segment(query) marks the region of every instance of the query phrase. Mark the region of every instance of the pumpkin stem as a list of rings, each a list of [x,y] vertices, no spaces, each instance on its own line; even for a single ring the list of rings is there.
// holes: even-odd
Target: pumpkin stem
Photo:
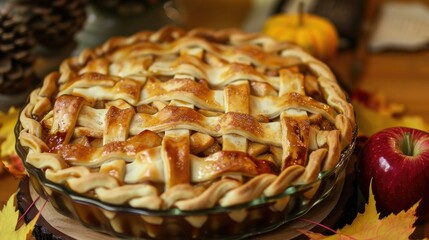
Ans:
[[[304,1],[300,1],[299,3],[298,10],[298,26],[301,27],[304,25]]]

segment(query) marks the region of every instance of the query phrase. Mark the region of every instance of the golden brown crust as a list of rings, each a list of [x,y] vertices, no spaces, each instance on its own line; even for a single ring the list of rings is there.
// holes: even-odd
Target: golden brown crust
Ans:
[[[292,184],[303,184],[315,181],[319,171],[334,169],[340,157],[341,150],[351,142],[354,123],[353,109],[327,66],[296,47],[286,43],[279,43],[264,35],[246,33],[233,29],[218,31],[195,29],[188,32],[176,27],[167,27],[155,32],[145,31],[129,37],[113,38],[98,48],[84,50],[79,56],[67,59],[61,65],[59,71],[49,74],[44,80],[42,87],[33,91],[20,116],[21,127],[20,144],[28,148],[27,162],[37,168],[42,169],[49,180],[65,186],[78,193],[89,195],[107,203],[152,209],[178,208],[184,210],[204,209],[218,205],[229,206],[246,202],[262,196],[270,197],[281,193]],[[186,218],[192,224],[199,227],[205,220],[205,216]],[[288,198],[272,206],[275,211],[286,208]],[[230,216],[237,221],[242,221],[245,214],[233,212]],[[318,186],[305,193],[310,199]]]
[[[185,184],[190,182],[191,175],[190,170],[190,149],[189,130],[176,130],[174,131],[168,131],[163,139],[162,146],[162,157],[164,161],[164,172],[166,179],[165,188],[168,189],[176,185],[181,184]]]

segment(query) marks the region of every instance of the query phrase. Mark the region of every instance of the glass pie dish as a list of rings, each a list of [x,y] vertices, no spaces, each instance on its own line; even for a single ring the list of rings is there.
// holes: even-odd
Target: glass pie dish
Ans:
[[[164,239],[235,239],[269,231],[304,214],[328,196],[344,169],[353,150],[357,133],[353,108],[327,66],[295,46],[258,34],[245,33],[238,30],[221,30],[195,29],[187,32],[177,27],[167,27],[155,32],[141,32],[129,37],[111,39],[98,48],[85,50],[78,56],[64,60],[58,71],[46,76],[41,87],[33,90],[16,126],[17,150],[30,177],[30,181],[40,195],[46,197],[59,212],[80,222],[91,229],[120,237]]]
[[[155,239],[242,239],[247,237],[272,231],[286,223],[298,218],[306,213],[329,195],[339,177],[343,173],[354,150],[357,131],[356,126],[353,133],[353,142],[342,151],[339,161],[334,169],[320,173],[315,181],[310,183],[290,186],[278,195],[270,197],[261,197],[249,202],[229,207],[222,207],[218,206],[208,209],[192,211],[182,211],[178,209],[161,210],[138,209],[125,206],[119,206],[104,203],[99,200],[78,194],[63,186],[46,179],[43,171],[26,162],[27,150],[16,140],[16,149],[28,173],[31,184],[39,194],[50,202],[57,211],[80,222],[85,226],[94,230],[118,237],[137,237]],[[195,228],[186,220],[192,218],[206,218],[206,223],[203,228]],[[281,204],[286,200],[288,206],[279,211],[272,207],[277,204]],[[245,219],[238,222],[232,219],[231,216],[239,216],[245,214]],[[315,188],[318,190],[311,198],[306,197],[307,193]],[[14,129],[17,136],[22,129],[19,122]]]

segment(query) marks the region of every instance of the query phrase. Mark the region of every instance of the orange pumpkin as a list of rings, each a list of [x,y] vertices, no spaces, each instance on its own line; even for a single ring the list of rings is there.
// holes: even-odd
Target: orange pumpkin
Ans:
[[[335,55],[339,44],[338,35],[335,27],[330,21],[324,18],[314,15],[302,13],[295,14],[281,14],[270,17],[265,23],[263,31],[267,34],[280,41],[286,41],[291,42],[300,46],[305,50],[314,56],[320,59],[325,60]]]

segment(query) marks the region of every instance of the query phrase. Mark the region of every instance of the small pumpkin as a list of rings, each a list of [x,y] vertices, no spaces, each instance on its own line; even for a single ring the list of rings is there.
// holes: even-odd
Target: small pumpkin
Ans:
[[[314,56],[320,59],[325,60],[330,58],[336,54],[339,42],[338,38],[338,34],[335,27],[328,19],[318,16],[301,12],[294,14],[281,14],[272,16],[266,20],[263,31],[267,34],[279,41],[286,41],[291,42],[300,46],[305,50]]]

